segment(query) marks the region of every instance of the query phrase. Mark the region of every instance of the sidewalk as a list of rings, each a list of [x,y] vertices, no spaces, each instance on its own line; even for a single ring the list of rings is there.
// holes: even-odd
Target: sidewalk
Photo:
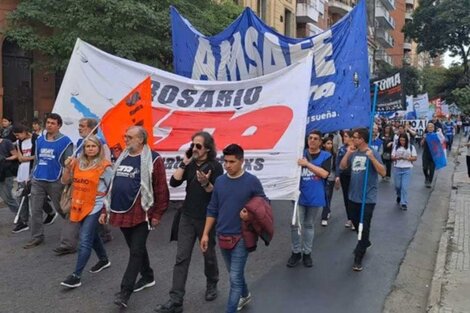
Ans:
[[[449,208],[449,214],[446,228],[441,237],[435,269],[428,301],[428,312],[435,313],[463,313],[470,312],[470,226],[470,179],[468,178],[466,164],[466,148],[458,147],[457,151],[461,153],[456,159],[455,171],[452,180],[452,190]],[[461,140],[456,140],[455,144],[462,144],[466,142],[465,138],[461,137]]]

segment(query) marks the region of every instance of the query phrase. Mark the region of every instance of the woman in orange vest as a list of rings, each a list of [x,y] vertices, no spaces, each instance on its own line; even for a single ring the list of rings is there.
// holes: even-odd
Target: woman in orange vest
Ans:
[[[97,264],[90,268],[90,273],[97,273],[111,265],[98,232],[98,220],[111,179],[112,175],[111,163],[104,158],[104,152],[100,141],[96,136],[91,136],[84,140],[83,147],[83,153],[77,158],[70,158],[65,161],[65,168],[62,174],[62,183],[67,184],[72,183],[72,197],[70,211],[70,221],[80,223],[78,259],[76,264],[75,271],[60,284],[69,288],[75,288],[81,286],[81,274],[90,257],[92,248],[95,251],[99,260]]]

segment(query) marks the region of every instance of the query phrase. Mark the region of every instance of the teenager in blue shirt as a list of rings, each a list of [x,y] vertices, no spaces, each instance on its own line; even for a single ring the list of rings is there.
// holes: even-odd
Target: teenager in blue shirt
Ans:
[[[230,291],[226,311],[226,313],[234,313],[244,307],[251,299],[251,295],[245,282],[244,271],[248,255],[244,240],[242,236],[242,219],[246,219],[247,212],[244,208],[245,204],[252,198],[256,196],[265,197],[264,191],[260,181],[257,177],[243,170],[244,154],[243,148],[236,144],[232,144],[223,149],[224,159],[224,167],[227,173],[220,176],[216,179],[211,200],[208,206],[206,221],[203,234],[200,243],[201,250],[206,253],[209,243],[209,234],[214,225],[216,228],[216,233],[219,238],[226,238],[231,237],[235,243],[231,249],[220,249],[230,276]]]

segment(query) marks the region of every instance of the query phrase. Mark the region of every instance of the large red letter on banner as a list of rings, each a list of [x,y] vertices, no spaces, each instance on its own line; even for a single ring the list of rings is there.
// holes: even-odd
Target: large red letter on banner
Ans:
[[[293,117],[292,109],[286,106],[276,105],[246,112],[238,115],[236,111],[212,112],[182,111],[174,111],[170,116],[166,117],[170,112],[168,109],[160,108],[153,108],[153,118],[157,127],[161,131],[168,130],[168,135],[164,136],[159,134],[155,134],[155,143],[152,148],[161,151],[174,151],[179,150],[181,146],[189,142],[191,137],[194,133],[204,129],[209,130],[212,134],[218,147],[221,148],[232,143],[236,143],[248,150],[257,150],[272,149],[283,136]]]

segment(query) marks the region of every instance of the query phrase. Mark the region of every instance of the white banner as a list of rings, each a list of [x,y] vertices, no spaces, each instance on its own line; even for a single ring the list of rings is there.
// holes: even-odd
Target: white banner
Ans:
[[[429,102],[428,95],[426,92],[425,94],[417,95],[417,96],[413,98],[413,105],[418,119],[424,119],[428,118],[429,106]]]
[[[191,141],[191,135],[200,130],[208,131],[213,135],[219,151],[219,158],[222,163],[220,152],[227,145],[233,143],[240,144],[245,150],[245,169],[258,177],[261,181],[269,199],[280,199],[293,200],[297,199],[300,169],[297,165],[297,159],[301,157],[303,151],[307,110],[305,104],[309,97],[309,93],[312,63],[312,57],[305,58],[280,71],[264,76],[243,81],[231,82],[198,81],[179,76],[148,66],[110,55],[78,39],[75,47],[53,110],[64,118],[64,124],[61,131],[76,141],[78,137],[78,120],[83,117],[101,118],[107,110],[117,103],[147,77],[151,77],[152,87],[154,134],[155,141],[151,146],[164,157],[168,180],[179,165],[181,158]],[[171,199],[184,199],[184,190],[171,189]]]

